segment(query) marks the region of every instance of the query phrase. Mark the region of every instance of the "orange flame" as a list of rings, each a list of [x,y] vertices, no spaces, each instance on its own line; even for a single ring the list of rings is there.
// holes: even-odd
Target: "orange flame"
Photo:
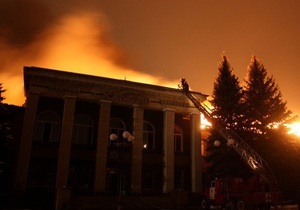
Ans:
[[[290,129],[288,133],[291,134],[293,134],[297,136],[298,137],[300,137],[300,122],[295,122],[291,124],[289,124],[286,126]]]

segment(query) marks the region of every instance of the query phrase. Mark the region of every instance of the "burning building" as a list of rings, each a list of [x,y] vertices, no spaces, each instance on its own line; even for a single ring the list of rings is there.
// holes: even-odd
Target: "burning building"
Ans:
[[[67,191],[73,195],[77,193],[107,194],[112,195],[120,193],[129,194],[167,194],[180,189],[195,194],[200,193],[202,186],[202,175],[200,113],[189,101],[181,91],[177,89],[128,81],[81,74],[35,67],[24,67],[24,84],[26,99],[26,108],[15,179],[15,190],[23,193],[47,191],[57,196],[57,202],[60,202],[60,192]],[[205,100],[207,96],[198,92],[194,92],[201,99]],[[128,131],[135,137],[121,136]]]

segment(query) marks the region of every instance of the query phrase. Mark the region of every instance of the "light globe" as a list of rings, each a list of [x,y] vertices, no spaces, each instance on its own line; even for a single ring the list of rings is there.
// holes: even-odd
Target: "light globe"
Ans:
[[[110,140],[113,141],[117,140],[117,135],[113,133],[113,134],[110,135]]]
[[[130,132],[126,131],[124,131],[122,135],[123,135],[123,138],[128,139],[129,135],[130,137]]]
[[[217,147],[219,147],[221,144],[219,140],[215,140],[214,142],[214,146]]]
[[[229,138],[227,144],[227,146],[232,146],[235,142],[236,141],[232,138]]]
[[[130,135],[128,138],[128,141],[131,142],[134,140],[134,136]]]

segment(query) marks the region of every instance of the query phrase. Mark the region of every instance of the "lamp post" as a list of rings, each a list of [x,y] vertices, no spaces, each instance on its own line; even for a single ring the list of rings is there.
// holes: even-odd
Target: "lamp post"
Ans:
[[[228,168],[228,151],[227,147],[228,148],[234,145],[235,144],[235,140],[233,138],[229,137],[226,141],[226,153],[225,159],[226,167],[226,192],[227,200],[225,206],[226,204],[226,210],[227,208],[229,209],[233,209],[233,204],[229,198],[229,185]],[[215,140],[214,142],[214,146],[217,147],[221,147],[221,142],[219,140]]]
[[[226,141],[227,147],[228,147],[232,146],[235,142],[236,141],[232,138],[228,138],[227,143]],[[214,142],[214,146],[217,147],[221,146],[221,142],[219,140],[215,140]]]
[[[120,143],[121,150],[120,151],[120,170],[119,181],[118,192],[118,196],[119,202],[118,209],[121,209],[122,207],[123,202],[122,198],[124,185],[124,172],[123,168],[124,162],[124,149],[125,143],[129,143],[133,142],[134,138],[128,131],[124,131],[122,135],[123,138],[120,139],[119,140],[117,135],[113,133],[110,135],[110,139],[113,143],[114,142]]]

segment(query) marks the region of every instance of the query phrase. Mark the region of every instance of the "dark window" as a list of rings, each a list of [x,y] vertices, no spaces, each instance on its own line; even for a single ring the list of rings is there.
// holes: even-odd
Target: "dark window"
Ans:
[[[44,159],[38,158],[40,159],[31,159],[30,162],[28,173],[28,178],[27,182],[28,186],[34,186],[53,187],[55,186],[56,176],[57,160],[55,159]]]
[[[143,124],[143,148],[149,150],[154,150],[155,148],[155,131],[154,126],[150,123],[145,121]]]
[[[70,163],[69,170],[68,185],[72,188],[85,191],[90,189],[92,188],[94,179],[93,178],[95,172],[94,169],[94,162],[90,161],[78,160],[71,160]]]
[[[93,132],[93,122],[91,118],[89,116],[85,115],[77,115],[74,119],[73,129],[72,142],[74,144],[81,144],[90,145],[94,142],[92,142]]]
[[[143,169],[142,189],[147,190],[152,189],[153,190],[158,181],[157,178],[159,175],[158,170],[157,170],[149,165]]]
[[[35,133],[34,137],[34,141],[47,142],[58,142],[59,140],[59,133],[60,123],[60,119],[58,114],[52,111],[44,111],[38,115],[36,122]]]
[[[183,152],[183,139],[182,130],[179,126],[175,125],[174,130],[174,148],[175,152]]]
[[[110,134],[116,134],[118,138],[118,139],[122,139],[123,138],[122,135],[123,133],[126,129],[125,124],[121,119],[117,118],[111,118],[110,121]],[[111,142],[108,144],[111,145]]]
[[[185,174],[184,170],[175,170],[174,179],[174,188],[178,190],[186,189],[185,188]]]

